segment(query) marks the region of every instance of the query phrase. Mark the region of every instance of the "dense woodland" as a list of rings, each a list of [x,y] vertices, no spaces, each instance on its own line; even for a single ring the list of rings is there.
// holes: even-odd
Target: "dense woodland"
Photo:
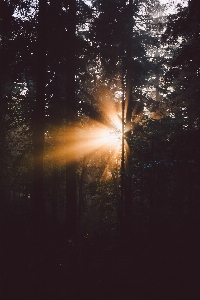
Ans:
[[[1,21],[0,34],[0,192],[1,218],[1,290],[2,300],[13,299],[41,300],[46,299],[60,300],[107,299],[141,300],[150,299],[199,299],[200,293],[199,279],[200,197],[200,5],[198,0],[181,1],[172,5],[172,1],[165,5],[156,0],[94,0],[90,1],[76,0],[0,0]]]

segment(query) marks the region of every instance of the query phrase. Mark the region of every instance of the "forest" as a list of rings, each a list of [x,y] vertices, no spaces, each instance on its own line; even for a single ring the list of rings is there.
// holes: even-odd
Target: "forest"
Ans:
[[[8,300],[86,300],[169,300],[200,299],[200,117],[200,4],[199,0],[43,0],[0,0],[0,196],[1,240],[1,300]]]

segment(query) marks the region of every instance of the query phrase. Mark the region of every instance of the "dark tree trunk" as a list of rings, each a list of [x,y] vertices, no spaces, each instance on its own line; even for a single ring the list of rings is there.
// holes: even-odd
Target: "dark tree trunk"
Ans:
[[[78,201],[77,216],[77,220],[79,224],[80,224],[83,212],[84,206],[84,186],[85,176],[87,168],[87,164],[85,159],[84,158],[83,165],[79,181],[78,194]]]
[[[126,87],[126,125],[125,129],[126,139],[126,148],[125,171],[126,176],[125,181],[125,234],[128,242],[130,238],[131,240],[132,226],[132,180],[131,167],[132,163],[131,142],[131,128],[132,106],[132,75],[133,77],[132,70],[132,42],[133,20],[133,0],[129,0],[129,12],[128,35],[129,39],[127,43],[127,64]]]
[[[67,123],[70,127],[69,134],[73,136],[73,138],[70,137],[71,142],[73,142],[75,148],[75,131],[74,124],[76,117],[76,110],[75,87],[75,50],[76,34],[75,36],[76,30],[76,0],[69,0],[68,23],[68,45],[69,43],[67,57],[68,62],[67,75],[67,91],[66,108],[67,110],[66,115]],[[77,208],[76,199],[76,160],[75,156],[70,158],[66,160],[69,161],[66,166],[66,233],[68,238],[76,235]]]
[[[123,56],[122,58],[122,126],[121,131],[122,129],[122,136],[121,134],[122,140],[122,146],[121,165],[121,174],[120,178],[121,190],[121,194],[118,202],[117,213],[117,225],[118,231],[122,236],[124,233],[124,207],[125,187],[125,143],[124,139],[125,137],[124,133],[125,129],[124,126],[125,122],[124,117],[125,119],[125,100],[124,93],[125,95],[124,88],[124,65]]]
[[[83,182],[82,175],[79,183],[78,195],[79,193],[78,198],[78,202],[77,217],[77,221],[80,223],[82,215],[83,209],[83,200],[84,202],[83,193]]]
[[[45,84],[46,62],[45,64],[46,56],[46,45],[45,41],[46,33],[46,24],[45,20],[46,14],[46,0],[40,0],[39,3],[38,35],[38,49],[37,82],[37,87],[36,104],[34,118],[33,140],[34,152],[34,159],[33,182],[33,203],[32,226],[32,241],[33,265],[33,288],[34,292],[33,294],[37,293],[37,299],[42,299],[40,268],[42,260],[43,255],[43,251],[44,225],[44,199],[43,166],[44,138],[44,129],[45,107]]]
[[[58,189],[58,170],[56,165],[54,165],[54,167],[52,177],[52,200],[51,204],[52,208],[52,219],[53,225],[56,225],[57,219],[57,205]]]
[[[44,216],[44,201],[43,196],[44,192],[43,179],[43,163],[44,141],[44,129],[45,107],[45,90],[46,56],[46,45],[45,41],[46,35],[45,17],[46,17],[46,0],[39,0],[39,9],[38,32],[38,55],[37,78],[37,87],[36,104],[34,118],[33,144],[34,148],[34,162],[33,185],[33,234],[34,242],[41,242],[42,236],[42,232]]]

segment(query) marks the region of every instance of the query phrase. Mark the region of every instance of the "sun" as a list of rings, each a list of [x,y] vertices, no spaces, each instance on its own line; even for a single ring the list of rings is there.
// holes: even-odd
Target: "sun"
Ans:
[[[85,155],[90,154],[98,149],[103,153],[105,153],[112,150],[113,151],[119,151],[121,144],[121,132],[119,128],[120,127],[108,126],[107,126],[99,122],[98,122],[91,120],[87,126],[84,126],[84,131],[80,137],[77,142],[78,148],[79,149],[77,154],[79,157]]]
[[[106,180],[108,172],[106,170],[118,166],[120,169],[120,163],[122,148],[122,125],[121,108],[120,102],[115,102],[112,98],[102,94],[102,101],[99,101],[99,105],[98,107],[100,112],[99,119],[100,121],[95,120],[86,116],[78,122],[69,126],[65,126],[55,129],[52,135],[53,144],[47,156],[47,160],[63,164],[80,161],[87,157],[91,157],[93,162],[98,164],[101,159],[100,157],[105,158],[105,171],[102,175],[102,179]]]
[[[70,162],[77,160],[86,155],[90,155],[97,150],[101,151],[103,155],[111,151],[116,154],[120,151],[122,137],[121,128],[121,123],[117,113],[113,114],[113,115],[109,113],[110,120],[110,124],[106,125],[100,122],[90,119],[86,121],[82,127],[79,123],[72,126],[67,127],[63,127],[55,130],[52,134],[51,140],[52,142],[52,146],[47,158],[49,160]]]

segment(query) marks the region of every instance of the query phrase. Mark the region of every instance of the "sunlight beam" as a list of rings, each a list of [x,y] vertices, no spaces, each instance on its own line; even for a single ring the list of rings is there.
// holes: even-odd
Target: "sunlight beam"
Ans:
[[[78,126],[66,128],[55,132],[52,136],[53,142],[54,140],[53,150],[48,153],[47,160],[55,160],[63,159],[67,162],[73,161],[93,152],[99,148],[102,152],[115,151],[120,148],[121,142],[121,131],[117,128],[110,128],[106,126],[101,123],[95,121],[91,121],[87,126],[84,126],[84,129],[76,130]]]

